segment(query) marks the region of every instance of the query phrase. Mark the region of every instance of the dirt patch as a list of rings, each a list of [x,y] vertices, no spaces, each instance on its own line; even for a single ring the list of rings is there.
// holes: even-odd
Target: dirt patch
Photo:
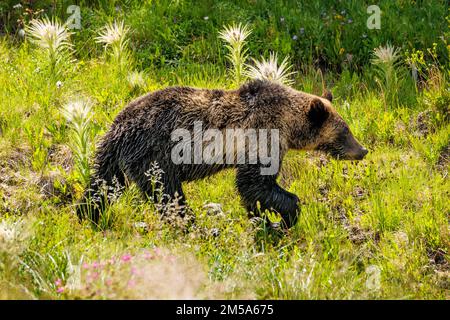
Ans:
[[[49,161],[53,164],[51,165],[59,166],[67,173],[69,173],[72,169],[74,164],[73,161],[73,157],[72,153],[70,149],[67,145],[59,144],[61,145],[53,145],[50,147],[48,152],[49,156]]]
[[[448,168],[450,160],[450,144],[447,144],[442,150],[440,153],[437,163],[437,167],[442,170],[448,170]]]
[[[426,110],[421,112],[420,112],[415,119],[413,117],[412,121],[413,120],[412,126],[417,133],[421,136],[426,137],[431,131],[430,120],[431,122],[431,112],[430,110]]]

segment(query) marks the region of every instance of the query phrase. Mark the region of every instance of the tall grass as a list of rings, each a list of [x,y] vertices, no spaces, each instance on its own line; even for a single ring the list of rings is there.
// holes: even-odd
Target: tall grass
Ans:
[[[444,2],[402,3],[404,21],[418,22],[398,25],[397,3],[382,0],[384,29],[367,33],[365,24],[364,3],[354,2],[349,8],[343,2],[329,7],[306,1],[300,9],[291,2],[270,2],[226,1],[201,2],[192,7],[190,1],[166,2],[128,0],[114,2],[122,6],[117,10],[108,0],[94,7],[85,6],[83,29],[72,37],[76,55],[81,60],[74,69],[55,64],[65,78],[49,85],[51,60],[45,45],[29,46],[20,39],[3,37],[0,46],[0,298],[64,299],[181,298],[338,299],[447,299],[449,271],[448,191],[450,187],[448,176],[450,127],[449,122],[448,51],[438,36],[449,33],[442,28]],[[111,202],[97,227],[78,220],[72,211],[81,186],[89,178],[89,159],[96,139],[109,128],[116,115],[137,95],[174,84],[215,88],[233,88],[248,76],[243,72],[249,57],[262,55],[274,73],[260,72],[257,62],[251,63],[258,73],[273,80],[284,74],[292,87],[316,94],[321,94],[322,83],[318,66],[323,70],[324,81],[331,86],[335,97],[333,104],[356,136],[370,151],[366,159],[357,163],[336,161],[323,155],[292,150],[285,156],[279,179],[281,185],[301,198],[301,213],[297,225],[288,231],[271,229],[266,221],[249,218],[236,194],[234,170],[225,170],[212,177],[183,184],[189,207],[196,216],[195,227],[187,230],[160,216],[161,206],[142,197],[135,184],[120,192],[109,192]],[[217,41],[217,28],[227,23],[230,16],[237,21],[252,20],[252,36],[246,37],[238,59],[242,68],[235,68],[229,57],[222,57],[223,46]],[[407,48],[423,52],[423,66],[418,67],[418,89],[404,84],[402,61]],[[105,56],[97,56],[94,31],[113,15],[122,17],[131,30],[121,23],[103,30]],[[117,47],[133,53],[140,70],[134,71],[107,39],[115,38],[113,28],[127,35]],[[374,56],[373,49],[387,42],[392,43],[394,59]],[[279,57],[291,57],[283,69],[275,55],[268,52],[277,52]],[[68,100],[63,97],[90,97],[93,103],[77,98]],[[155,183],[156,173],[149,172],[149,183]],[[432,45],[437,42],[435,61]],[[277,222],[269,214],[269,222]],[[372,81],[375,74],[379,84]]]

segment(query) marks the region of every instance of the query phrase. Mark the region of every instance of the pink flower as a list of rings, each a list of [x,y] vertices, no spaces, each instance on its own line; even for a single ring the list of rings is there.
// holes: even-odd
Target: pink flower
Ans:
[[[121,259],[123,262],[127,262],[131,260],[132,256],[130,254],[126,254],[122,256]]]
[[[99,273],[98,272],[94,272],[89,275],[87,276],[91,279],[94,280],[98,278],[99,277]]]
[[[55,282],[55,284],[58,288],[59,287],[62,285],[62,280],[58,278]]]
[[[63,288],[65,287],[58,287],[56,291],[58,293],[63,293],[65,289]]]
[[[150,252],[146,251],[144,253],[144,257],[147,261],[148,259],[152,259],[154,258]]]

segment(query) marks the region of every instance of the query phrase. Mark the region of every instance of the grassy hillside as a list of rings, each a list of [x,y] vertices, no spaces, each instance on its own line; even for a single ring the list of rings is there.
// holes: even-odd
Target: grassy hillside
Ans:
[[[230,298],[285,299],[449,299],[449,235],[449,182],[450,20],[447,1],[379,1],[382,28],[371,30],[366,27],[368,3],[361,1],[210,1],[133,1],[6,1],[0,3],[0,298],[64,299],[83,298]],[[246,42],[248,63],[277,51],[280,60],[289,55],[294,89],[321,95],[323,83],[334,93],[334,105],[360,142],[371,152],[359,163],[337,161],[319,153],[290,151],[283,164],[279,184],[301,197],[301,214],[297,225],[288,231],[273,230],[263,221],[249,220],[234,186],[235,171],[230,170],[184,186],[189,205],[197,216],[197,228],[186,233],[177,220],[161,220],[152,202],[144,201],[136,187],[116,191],[117,201],[109,207],[98,226],[77,220],[74,206],[86,185],[96,144],[116,116],[131,100],[145,93],[172,85],[235,89],[237,85],[220,31],[233,22],[247,23],[252,31]],[[80,6],[81,29],[72,29],[67,43],[53,53],[32,37],[30,18],[50,17],[64,23],[68,18],[67,7],[74,3]],[[97,39],[104,25],[121,20],[129,31],[118,52]],[[391,44],[395,49],[387,60],[377,59],[374,49]]]

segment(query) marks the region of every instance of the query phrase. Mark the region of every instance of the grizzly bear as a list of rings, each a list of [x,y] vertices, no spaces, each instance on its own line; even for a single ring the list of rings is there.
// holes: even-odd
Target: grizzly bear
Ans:
[[[144,195],[157,201],[154,188],[161,187],[167,200],[179,202],[180,207],[185,207],[185,199],[181,183],[204,178],[226,168],[233,167],[237,169],[236,186],[244,206],[250,213],[257,214],[266,210],[274,211],[280,214],[288,228],[296,223],[299,210],[299,198],[278,185],[276,181],[283,157],[289,149],[314,150],[323,151],[338,159],[360,160],[369,152],[356,141],[347,124],[332,106],[330,92],[321,97],[299,91],[271,81],[253,80],[234,90],[212,90],[187,87],[171,87],[145,95],[133,101],[117,115],[109,131],[105,134],[96,151],[93,177],[77,210],[80,219],[85,216],[97,222],[111,191],[100,192],[100,183],[110,185],[115,181],[122,185],[130,181],[136,183]],[[257,159],[251,163],[245,156],[243,161],[223,161],[232,151],[218,143],[218,149],[226,150],[213,163],[206,161],[180,162],[173,159],[174,149],[179,141],[174,141],[172,133],[180,128],[189,132],[195,131],[195,126],[200,122],[202,133],[211,128],[223,132],[227,129],[270,130],[278,135],[272,134],[270,142],[265,139],[253,140],[268,144],[278,144],[275,150],[276,156],[273,172],[263,174],[262,170],[270,165]],[[150,181],[147,173],[154,162],[158,164],[161,174],[156,184]],[[190,159],[196,156],[189,152],[185,146],[176,152]],[[260,144],[257,149],[268,147]],[[195,139],[186,144],[199,142]]]

